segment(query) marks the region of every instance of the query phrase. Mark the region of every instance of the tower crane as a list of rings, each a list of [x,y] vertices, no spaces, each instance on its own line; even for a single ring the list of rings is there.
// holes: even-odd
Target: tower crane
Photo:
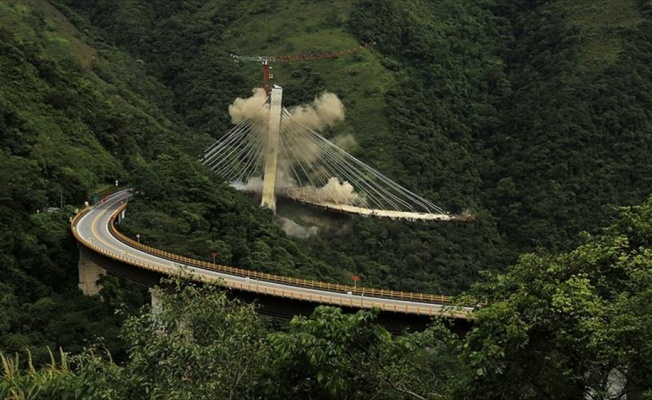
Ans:
[[[263,88],[265,92],[269,96],[270,88],[269,82],[271,78],[270,73],[270,63],[275,62],[313,61],[318,60],[334,58],[359,52],[368,49],[376,43],[372,42],[360,46],[339,51],[335,51],[300,55],[268,56],[240,56],[234,53],[230,54],[231,59],[236,62],[244,61],[249,62],[257,62],[261,63],[263,72]]]

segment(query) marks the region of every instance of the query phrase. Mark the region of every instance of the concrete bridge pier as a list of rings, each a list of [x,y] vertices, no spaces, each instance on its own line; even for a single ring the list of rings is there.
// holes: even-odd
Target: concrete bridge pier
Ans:
[[[78,266],[79,276],[79,287],[86,296],[98,295],[101,287],[96,284],[102,275],[106,275],[107,271],[89,258],[86,252],[80,249],[80,254]]]
[[[123,209],[118,215],[116,219],[116,224],[119,224],[126,216],[126,209]]]
[[[155,291],[154,288],[149,288],[148,291],[150,295],[151,301],[151,310],[154,315],[158,315],[161,311],[161,307],[160,300]]]

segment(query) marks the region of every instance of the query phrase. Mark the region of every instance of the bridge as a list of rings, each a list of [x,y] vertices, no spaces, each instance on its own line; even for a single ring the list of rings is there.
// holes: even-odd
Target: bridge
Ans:
[[[205,150],[200,162],[225,179],[236,189],[261,194],[261,206],[276,212],[276,196],[283,196],[302,203],[334,211],[383,218],[430,221],[467,221],[473,218],[469,215],[451,215],[429,201],[394,182],[383,174],[354,157],[317,132],[343,118],[343,106],[334,95],[325,94],[315,101],[315,107],[303,106],[288,110],[282,106],[282,88],[275,85],[270,92],[268,84],[265,89],[259,89],[250,99],[238,99],[229,109],[235,127]],[[448,296],[356,287],[287,277],[220,265],[177,255],[144,245],[122,234],[115,226],[124,216],[130,193],[122,190],[72,218],[72,230],[80,245],[80,288],[87,294],[98,294],[97,280],[101,274],[110,273],[153,286],[159,282],[161,277],[180,273],[197,282],[216,283],[238,293],[238,297],[255,298],[269,314],[278,314],[284,309],[286,315],[311,312],[316,304],[332,305],[352,310],[377,308],[381,310],[381,319],[391,317],[401,325],[410,320],[419,320],[422,327],[434,316],[446,316],[461,320],[468,320],[472,307],[453,307]]]
[[[392,319],[405,326],[410,321],[416,321],[423,326],[434,316],[446,316],[461,320],[468,320],[472,307],[453,307],[448,296],[357,287],[281,276],[225,266],[185,257],[144,245],[120,233],[116,226],[119,221],[124,218],[130,195],[129,190],[123,190],[104,199],[99,203],[80,212],[71,219],[71,229],[81,248],[79,268],[80,288],[87,294],[97,294],[99,290],[96,283],[99,277],[107,272],[149,285],[156,285],[161,277],[182,273],[194,281],[204,283],[216,283],[246,297],[269,300],[268,313],[276,315],[283,314],[279,309],[291,310],[284,314],[308,313],[318,304],[330,305],[352,310],[377,308],[381,309],[381,317]]]
[[[317,99],[314,107],[302,106],[287,110],[282,105],[282,87],[275,86],[269,95],[262,89],[249,99],[238,99],[229,109],[236,126],[205,150],[200,161],[237,189],[261,194],[261,206],[276,211],[276,196],[282,196],[307,204],[335,211],[360,215],[396,219],[436,221],[472,221],[471,215],[451,215],[425,198],[403,187],[372,167],[367,165],[327,139],[317,131],[333,124],[343,117],[343,106],[333,94],[325,94]]]

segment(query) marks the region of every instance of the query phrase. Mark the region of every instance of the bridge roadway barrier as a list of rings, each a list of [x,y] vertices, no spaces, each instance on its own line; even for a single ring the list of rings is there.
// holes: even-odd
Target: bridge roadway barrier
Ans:
[[[377,307],[384,311],[425,316],[433,316],[442,315],[462,319],[469,319],[469,308],[457,309],[452,305],[452,298],[448,296],[357,287],[282,276],[215,264],[178,255],[139,243],[127,237],[115,228],[115,220],[128,204],[122,204],[110,216],[109,231],[114,237],[130,247],[161,258],[169,260],[182,266],[189,266],[215,272],[244,277],[245,282],[224,282],[220,278],[194,273],[189,278],[200,282],[217,283],[232,289],[265,295],[351,308],[372,308]],[[86,208],[71,219],[73,234],[80,243],[91,251],[110,259],[164,275],[169,275],[176,272],[183,272],[183,268],[174,271],[167,267],[137,260],[125,255],[108,251],[97,246],[81,237],[75,228],[77,223],[91,208]],[[341,294],[336,297],[325,294],[304,293],[287,289],[270,288],[259,284],[258,281],[274,282],[298,287],[315,289]],[[413,304],[386,304],[373,298],[384,298],[408,301]],[[431,305],[451,306],[449,307],[435,308]],[[341,297],[342,292],[351,296]]]
[[[444,305],[451,305],[453,298],[449,296],[399,291],[351,286],[283,276],[216,264],[171,253],[140,243],[124,235],[115,228],[115,218],[127,205],[122,205],[112,218],[111,231],[116,238],[128,245],[143,251],[181,264],[194,266],[200,268],[228,274],[257,279],[282,283],[299,287],[307,287],[342,293],[350,293],[356,295],[365,295],[377,297],[391,298]]]

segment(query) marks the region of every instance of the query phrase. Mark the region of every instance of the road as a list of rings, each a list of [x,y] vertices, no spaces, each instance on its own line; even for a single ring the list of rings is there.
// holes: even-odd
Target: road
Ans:
[[[81,244],[92,250],[131,265],[137,268],[143,268],[167,274],[175,274],[183,270],[191,279],[204,282],[218,282],[220,285],[239,290],[344,307],[363,308],[377,307],[384,311],[425,315],[445,315],[466,319],[473,308],[467,307],[452,308],[443,304],[356,294],[349,292],[339,292],[311,287],[302,287],[295,284],[287,284],[239,275],[233,275],[209,269],[179,263],[139,249],[136,244],[130,245],[118,239],[110,230],[111,219],[127,200],[128,192],[125,190],[110,196],[88,210],[80,217],[73,219],[73,232]]]

